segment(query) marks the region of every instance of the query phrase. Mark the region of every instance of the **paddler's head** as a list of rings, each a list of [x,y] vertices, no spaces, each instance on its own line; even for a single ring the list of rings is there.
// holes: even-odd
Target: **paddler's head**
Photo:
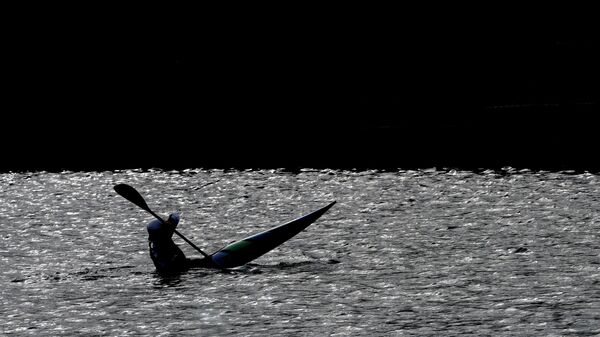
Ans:
[[[149,239],[152,241],[159,240],[172,237],[173,230],[177,225],[179,221],[180,217],[178,213],[171,213],[166,221],[166,226],[162,222],[157,219],[152,220],[147,226],[147,229],[150,236]]]

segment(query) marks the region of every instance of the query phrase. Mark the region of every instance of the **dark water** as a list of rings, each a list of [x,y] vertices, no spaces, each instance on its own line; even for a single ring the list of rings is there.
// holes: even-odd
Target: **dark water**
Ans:
[[[462,335],[583,336],[600,334],[600,175],[520,171],[508,169],[502,172],[472,172],[428,170],[399,172],[310,170],[294,173],[279,171],[147,171],[35,173],[0,174],[0,246],[1,272],[0,333],[7,335],[128,335],[341,336],[439,336]],[[111,187],[118,182],[132,184],[144,195],[151,208],[163,215],[176,209],[183,213],[179,231],[209,253],[231,241],[276,225],[318,208],[333,200],[339,202],[313,226],[253,263],[230,272],[198,269],[170,278],[157,275],[148,256],[145,225],[152,217],[116,194]],[[181,241],[177,241],[189,256],[199,255]]]

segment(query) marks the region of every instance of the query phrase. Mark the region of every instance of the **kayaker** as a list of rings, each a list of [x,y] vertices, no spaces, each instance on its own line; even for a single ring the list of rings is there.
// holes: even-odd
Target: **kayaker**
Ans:
[[[172,239],[173,234],[179,222],[180,218],[179,213],[171,213],[165,223],[156,219],[147,224],[147,228],[149,235],[149,248],[150,256],[156,268],[160,272],[176,272],[185,270],[191,267],[205,267],[210,265],[205,259],[188,259],[180,248],[176,245]]]

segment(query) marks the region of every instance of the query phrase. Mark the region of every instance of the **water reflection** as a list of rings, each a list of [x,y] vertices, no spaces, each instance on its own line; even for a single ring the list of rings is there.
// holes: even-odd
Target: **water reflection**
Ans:
[[[447,170],[373,171],[305,170],[290,172],[274,171],[197,170],[183,172],[169,171],[68,172],[0,175],[0,260],[3,266],[0,333],[24,335],[96,334],[103,335],[370,335],[581,335],[597,333],[600,274],[598,235],[600,228],[600,180],[597,175],[513,170],[472,172]],[[179,231],[204,250],[211,253],[228,243],[302,215],[335,198],[339,202],[323,218],[290,241],[244,267],[229,271],[198,269],[167,276],[156,273],[148,254],[145,224],[152,218],[114,193],[111,188],[120,181],[136,186],[159,215],[180,209],[184,211]],[[198,254],[182,241],[176,241],[190,258]]]
[[[181,275],[183,272],[167,274],[155,272],[152,273],[153,279],[153,285],[155,289],[161,289],[167,287],[176,287],[181,284],[182,279]]]

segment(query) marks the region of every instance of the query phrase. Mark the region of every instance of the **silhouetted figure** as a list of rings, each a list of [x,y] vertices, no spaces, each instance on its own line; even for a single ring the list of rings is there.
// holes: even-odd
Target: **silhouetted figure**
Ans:
[[[149,235],[149,248],[150,256],[157,270],[162,273],[169,273],[183,271],[191,267],[210,267],[211,263],[205,259],[188,259],[180,248],[173,242],[172,237],[180,218],[178,213],[171,213],[165,223],[156,219],[147,224],[147,228]]]

